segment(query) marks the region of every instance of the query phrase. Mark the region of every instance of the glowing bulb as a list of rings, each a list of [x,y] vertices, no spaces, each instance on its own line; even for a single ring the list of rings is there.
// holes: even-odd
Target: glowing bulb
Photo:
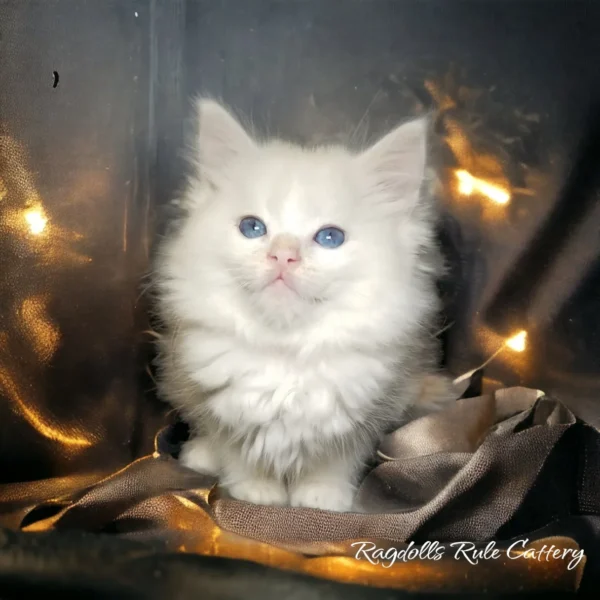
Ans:
[[[517,352],[522,352],[526,349],[526,345],[527,331],[521,331],[510,338],[506,340],[505,345]]]
[[[469,196],[476,192],[480,193],[497,204],[505,204],[509,202],[510,198],[510,194],[505,189],[489,183],[484,180],[475,177],[465,170],[457,170],[455,174],[458,180],[458,190],[462,195]]]
[[[456,176],[459,182],[459,186],[458,188],[460,193],[467,196],[472,194],[474,190],[473,178],[468,172],[463,170],[456,171]]]
[[[42,209],[31,209],[25,213],[25,219],[29,227],[30,231],[33,235],[39,235],[45,230],[48,220],[44,214]]]

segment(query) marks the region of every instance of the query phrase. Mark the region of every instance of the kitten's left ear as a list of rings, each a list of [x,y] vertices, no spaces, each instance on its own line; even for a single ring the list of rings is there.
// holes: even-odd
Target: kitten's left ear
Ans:
[[[427,155],[427,135],[429,124],[429,118],[419,118],[399,126],[357,157],[364,171],[371,180],[373,188],[372,192],[384,194],[386,201],[395,201],[411,207],[417,202],[425,171]]]

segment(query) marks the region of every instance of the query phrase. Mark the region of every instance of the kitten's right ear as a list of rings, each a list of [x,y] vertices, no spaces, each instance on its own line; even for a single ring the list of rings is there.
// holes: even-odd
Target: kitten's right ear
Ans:
[[[201,176],[211,184],[217,185],[220,177],[234,160],[256,148],[255,143],[235,117],[216,101],[208,99],[200,98],[196,103],[199,125],[197,141],[197,152],[196,157],[199,162]]]

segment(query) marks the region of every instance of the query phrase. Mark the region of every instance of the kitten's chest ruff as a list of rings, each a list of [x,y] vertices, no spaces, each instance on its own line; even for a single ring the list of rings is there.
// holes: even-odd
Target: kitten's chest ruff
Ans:
[[[211,403],[211,409],[220,419],[231,426],[270,427],[275,424],[286,431],[289,437],[295,431],[309,430],[314,434],[344,435],[351,428],[353,420],[346,410],[344,394],[344,375],[336,365],[313,360],[301,361],[290,356],[258,353],[248,353],[241,369],[231,364],[231,378],[222,393],[215,396]]]
[[[307,443],[312,440],[347,436],[358,423],[368,417],[375,400],[390,381],[391,373],[385,362],[375,357],[349,352],[319,352],[303,358],[281,349],[248,348],[234,342],[207,343],[205,339],[201,346],[195,343],[193,352],[185,353],[188,371],[203,388],[218,389],[217,393],[212,394],[207,407],[218,420],[236,433],[263,428],[275,431],[286,440],[298,439]]]
[[[190,333],[182,339],[179,357],[189,378],[199,386],[199,391],[210,391],[207,400],[202,392],[197,397],[204,405],[204,414],[217,423],[234,443],[240,444],[245,460],[262,464],[280,475],[303,469],[302,465],[331,453],[333,448],[348,447],[362,434],[358,431],[370,425],[377,416],[378,402],[394,378],[394,370],[384,357],[363,352],[333,350],[310,353],[292,352],[287,349],[254,347],[230,337],[210,337]]]

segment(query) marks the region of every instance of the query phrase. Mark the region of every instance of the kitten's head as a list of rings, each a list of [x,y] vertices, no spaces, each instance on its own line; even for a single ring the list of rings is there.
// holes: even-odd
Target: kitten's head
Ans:
[[[180,261],[179,274],[188,278],[188,289],[196,289],[198,295],[212,293],[245,302],[259,317],[274,324],[284,325],[311,318],[315,310],[342,310],[349,307],[377,310],[377,301],[384,302],[413,283],[421,249],[433,243],[430,207],[419,198],[426,160],[426,120],[416,120],[400,126],[363,153],[353,153],[341,147],[303,148],[279,141],[260,142],[250,136],[229,112],[212,100],[201,100],[198,105],[200,127],[195,158],[197,170],[184,199],[188,214],[172,252],[172,261]]]

